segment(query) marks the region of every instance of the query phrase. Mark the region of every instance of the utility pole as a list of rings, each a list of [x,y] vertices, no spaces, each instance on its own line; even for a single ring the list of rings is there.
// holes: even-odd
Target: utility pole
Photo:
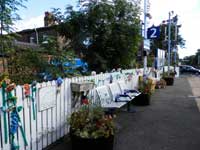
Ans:
[[[176,14],[175,18],[174,23],[175,21],[175,40],[174,38],[175,44],[174,57],[174,71],[176,71],[176,62],[177,48],[177,43],[178,29],[177,25],[178,17]]]
[[[171,47],[171,12],[173,15],[173,11],[172,11],[170,12],[169,13],[169,17],[168,22],[169,20],[168,27],[168,76],[170,73],[170,57],[171,53],[170,55]]]
[[[147,13],[147,0],[144,0],[144,41],[148,40],[147,39],[147,28],[146,30],[147,24],[147,15],[146,17]],[[146,75],[147,71],[147,52],[144,48],[144,45],[143,47],[144,51],[143,49],[144,62],[143,66],[144,70],[143,69],[143,74]]]

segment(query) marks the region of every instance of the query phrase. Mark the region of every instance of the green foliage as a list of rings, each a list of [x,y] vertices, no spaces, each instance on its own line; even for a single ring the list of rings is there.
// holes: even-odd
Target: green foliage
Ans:
[[[76,55],[72,49],[66,49],[64,48],[60,49],[59,46],[58,42],[56,38],[57,37],[50,36],[41,44],[42,50],[42,52],[46,54],[47,55],[51,55],[51,58],[50,63],[47,68],[46,66],[46,71],[50,73],[55,77],[61,76],[64,77],[66,76],[69,77],[76,75],[78,75],[77,76],[81,74],[79,70],[77,68],[76,70],[71,67],[64,66],[63,63],[69,62],[69,63],[73,64],[75,63],[74,60],[76,56]],[[65,73],[66,70],[73,70],[73,72]]]
[[[19,7],[26,7],[23,4],[24,1],[28,1],[26,0],[1,0],[0,3],[0,18],[2,30],[7,33],[9,33],[13,31],[13,27],[14,21],[19,20],[20,20],[20,16],[15,12],[17,12]]]
[[[23,4],[24,1],[27,1],[25,0],[0,0],[0,27],[1,25],[0,34],[0,40],[1,50],[0,52],[3,57],[8,54],[13,52],[14,50],[12,47],[12,42],[15,36],[17,36],[14,34],[10,34],[14,31],[13,24],[14,26],[14,21],[19,20],[20,20],[20,16],[17,13],[19,7],[25,7]],[[3,66],[5,69],[5,63],[3,60]],[[6,34],[8,35],[5,35]]]
[[[165,72],[161,74],[162,78],[174,78],[176,74],[177,73],[173,71],[175,70],[170,70],[169,72]]]
[[[198,49],[195,55],[188,56],[184,57],[183,62],[182,60],[182,64],[194,66],[200,68],[200,49]]]
[[[87,105],[82,105],[82,106],[77,112],[73,112],[70,118],[69,119],[69,123],[71,128],[71,132],[77,136],[84,138],[94,138],[94,139],[102,137],[106,137],[106,138],[114,134],[114,128],[115,130],[114,124],[113,117],[109,115],[104,115],[104,112],[102,108],[97,106]]]
[[[44,40],[41,44],[40,46],[42,47],[42,52],[47,54],[50,55],[58,55],[58,46],[59,48],[58,43],[56,38],[58,38],[53,36],[49,36],[44,39],[42,40]]]
[[[168,33],[168,25],[166,24],[161,24],[160,27],[160,35],[158,39],[151,40],[151,49],[154,50],[158,48],[162,49],[167,51],[168,49],[168,43],[167,39]],[[177,45],[178,45],[183,48],[185,45],[185,41],[179,33],[179,27],[178,30],[177,41],[175,41],[175,25],[172,24],[171,27],[171,49],[173,49],[177,47]]]
[[[79,55],[81,52],[92,70],[101,71],[109,70],[113,68],[118,67],[128,68],[133,63],[136,56],[136,52],[139,46],[141,40],[140,31],[140,9],[138,1],[133,1],[136,3],[131,3],[124,0],[114,0],[110,2],[107,0],[100,1],[102,2],[91,1],[86,5],[82,6],[78,11],[74,11],[70,6],[66,8],[66,11],[64,17],[59,13],[54,12],[59,18],[63,18],[61,26],[59,26],[58,30],[61,35],[63,35],[70,40],[69,48],[74,49]]]
[[[34,51],[34,50],[27,49],[27,50],[15,53],[8,58],[8,70],[9,76],[11,80],[18,84],[30,83],[34,80],[39,80],[38,76],[37,78],[37,73],[43,70],[47,64],[47,63],[39,53]]]

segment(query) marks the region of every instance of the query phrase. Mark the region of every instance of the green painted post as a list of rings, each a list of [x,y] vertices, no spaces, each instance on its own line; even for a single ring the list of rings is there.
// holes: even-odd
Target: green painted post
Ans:
[[[3,118],[4,122],[4,138],[6,145],[8,142],[8,133],[7,120],[6,111],[3,112],[3,116],[4,120]],[[2,93],[3,107],[4,108],[6,109],[7,108],[6,105],[6,98],[5,91],[6,85],[5,80],[2,84]]]

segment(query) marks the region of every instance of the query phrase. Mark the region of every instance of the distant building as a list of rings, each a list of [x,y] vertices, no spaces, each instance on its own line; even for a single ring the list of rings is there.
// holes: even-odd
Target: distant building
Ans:
[[[59,43],[60,48],[62,48],[64,46],[65,42],[65,38],[59,35],[60,34],[56,31],[57,25],[58,27],[59,22],[53,15],[53,14],[49,12],[45,12],[44,21],[44,27],[35,28],[33,29],[27,29],[17,32],[18,36],[19,35],[16,39],[17,42],[14,43],[18,45],[19,46],[25,47],[29,47],[31,48],[36,46],[34,45],[38,45],[45,42],[46,41],[48,37],[55,37]]]
[[[32,29],[29,29],[23,30],[19,32],[16,33],[20,36],[17,39],[17,41],[29,43],[33,43],[38,44],[45,40],[48,36],[58,36],[58,35],[55,29],[56,28],[55,24],[54,26],[49,26]]]
[[[44,27],[42,27],[31,29],[27,29],[17,32],[17,36],[18,35],[13,42],[13,45],[16,46],[17,50],[23,50],[29,48],[37,50],[39,49],[41,43],[44,43],[47,39],[49,37],[55,37],[59,43],[59,47],[62,48],[64,45],[65,38],[60,36],[56,30],[57,25],[58,27],[59,22],[54,16],[53,14],[49,12],[45,12],[44,21]],[[5,72],[7,69],[7,58],[8,56],[4,54],[0,53],[0,73]],[[5,64],[4,66],[3,68],[3,64]]]

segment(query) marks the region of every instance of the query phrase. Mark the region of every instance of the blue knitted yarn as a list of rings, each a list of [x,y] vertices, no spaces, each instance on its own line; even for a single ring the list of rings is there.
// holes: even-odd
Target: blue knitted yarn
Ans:
[[[15,134],[17,131],[19,124],[18,125],[19,119],[16,111],[12,111],[11,114],[11,119],[10,130],[11,134]]]
[[[56,81],[57,85],[58,86],[59,86],[63,83],[63,79],[60,77],[58,77]]]

